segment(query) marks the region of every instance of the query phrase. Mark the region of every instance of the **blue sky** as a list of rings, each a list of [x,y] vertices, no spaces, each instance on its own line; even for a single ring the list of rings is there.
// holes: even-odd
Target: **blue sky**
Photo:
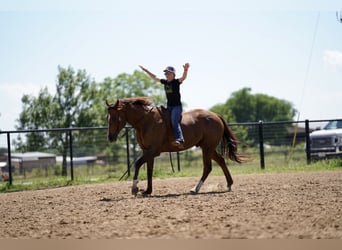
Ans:
[[[115,77],[121,73],[134,73],[140,63],[162,78],[162,69],[169,65],[173,65],[181,76],[182,66],[185,62],[191,63],[188,78],[181,87],[182,99],[188,106],[184,109],[201,108],[208,109],[216,104],[225,102],[233,92],[245,87],[252,87],[252,93],[262,93],[290,101],[300,113],[300,119],[325,119],[342,118],[342,23],[337,22],[336,11],[342,10],[342,6],[336,1],[327,1],[323,4],[312,1],[192,1],[157,1],[153,0],[139,1],[128,0],[124,1],[44,1],[40,0],[24,1],[0,1],[0,130],[12,130],[22,109],[21,98],[24,94],[36,95],[40,89],[46,86],[54,94],[58,65],[65,67],[71,66],[75,69],[84,69],[97,81],[101,81],[106,77]]]

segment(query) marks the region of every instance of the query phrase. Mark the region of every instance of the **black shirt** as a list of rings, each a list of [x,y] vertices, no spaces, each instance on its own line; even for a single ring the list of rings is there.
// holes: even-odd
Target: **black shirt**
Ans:
[[[180,84],[179,79],[175,79],[169,82],[165,79],[161,79],[160,82],[164,85],[164,89],[166,94],[167,100],[167,105],[170,106],[181,106],[181,105]]]

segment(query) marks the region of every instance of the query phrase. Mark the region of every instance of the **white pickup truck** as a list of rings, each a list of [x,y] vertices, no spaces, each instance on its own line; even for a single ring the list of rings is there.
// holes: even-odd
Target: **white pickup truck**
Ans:
[[[335,157],[342,156],[342,120],[335,120],[329,122],[322,130],[318,130],[310,133],[310,150],[312,158],[322,158]]]

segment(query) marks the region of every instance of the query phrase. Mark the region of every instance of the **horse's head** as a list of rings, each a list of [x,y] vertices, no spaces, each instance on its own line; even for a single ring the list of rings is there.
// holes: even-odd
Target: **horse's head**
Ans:
[[[114,104],[109,104],[107,100],[106,99],[106,103],[108,112],[107,116],[108,124],[108,140],[111,142],[116,141],[118,134],[125,125],[126,124],[126,120],[124,116],[121,111],[122,110],[122,106],[120,104],[119,100]]]

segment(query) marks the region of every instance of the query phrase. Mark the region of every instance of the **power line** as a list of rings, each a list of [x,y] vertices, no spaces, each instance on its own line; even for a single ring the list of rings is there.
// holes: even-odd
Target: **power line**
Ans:
[[[317,15],[316,20],[313,37],[310,50],[308,61],[305,73],[304,82],[301,96],[300,101],[298,116],[298,120],[299,120],[300,114],[300,110],[301,110],[305,92],[309,74],[311,66],[313,51],[316,39],[318,27],[319,22],[320,18],[320,12],[318,12]]]
[[[300,99],[300,103],[298,111],[297,122],[294,128],[294,132],[291,150],[289,156],[288,161],[290,161],[292,157],[296,141],[298,126],[298,122],[300,118],[300,110],[302,109],[302,105],[303,101],[309,74],[311,66],[313,51],[316,39],[319,21],[320,19],[320,12],[318,12],[317,15],[316,20],[313,37],[309,54],[309,56],[305,73],[304,82],[302,91]]]

